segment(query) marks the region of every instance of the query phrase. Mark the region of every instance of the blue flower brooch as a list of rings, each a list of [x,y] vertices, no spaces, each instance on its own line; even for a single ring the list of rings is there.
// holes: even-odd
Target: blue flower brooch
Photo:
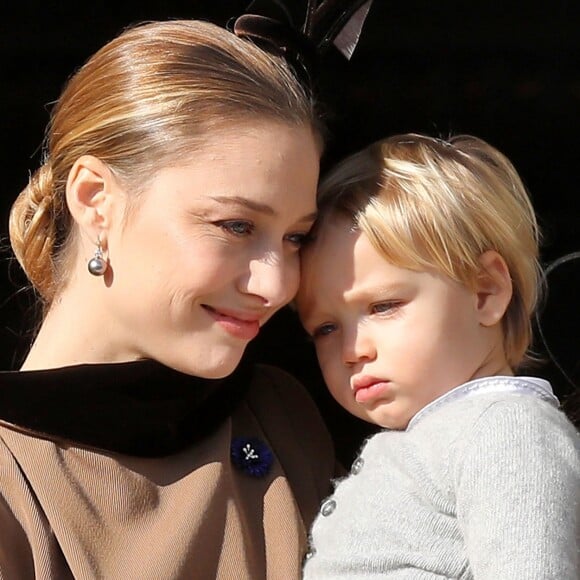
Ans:
[[[231,447],[231,460],[235,467],[251,477],[260,478],[264,477],[269,471],[273,462],[273,456],[272,452],[266,444],[259,439],[254,437],[237,437],[232,440]]]

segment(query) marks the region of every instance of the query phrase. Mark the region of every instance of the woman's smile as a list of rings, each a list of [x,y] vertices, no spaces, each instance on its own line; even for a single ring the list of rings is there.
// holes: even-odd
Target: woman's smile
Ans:
[[[245,340],[251,340],[258,335],[260,328],[260,321],[266,317],[265,313],[261,314],[238,311],[234,311],[230,309],[216,309],[207,305],[202,306],[216,322],[217,324],[232,336]]]

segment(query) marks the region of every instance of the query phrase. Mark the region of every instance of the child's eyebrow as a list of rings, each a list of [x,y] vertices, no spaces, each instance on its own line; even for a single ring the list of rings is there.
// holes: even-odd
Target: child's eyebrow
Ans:
[[[363,287],[356,287],[344,293],[344,299],[347,301],[357,301],[362,299],[366,300],[383,299],[387,299],[394,298],[396,294],[402,292],[406,287],[406,283],[396,282],[389,284],[384,284],[370,285]]]

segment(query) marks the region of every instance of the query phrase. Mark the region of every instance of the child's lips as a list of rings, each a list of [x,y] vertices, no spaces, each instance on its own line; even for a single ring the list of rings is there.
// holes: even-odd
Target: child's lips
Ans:
[[[358,375],[353,378],[351,382],[351,388],[353,388],[355,400],[359,403],[363,404],[374,401],[378,398],[384,398],[388,396],[390,388],[390,382],[389,380],[366,375]]]

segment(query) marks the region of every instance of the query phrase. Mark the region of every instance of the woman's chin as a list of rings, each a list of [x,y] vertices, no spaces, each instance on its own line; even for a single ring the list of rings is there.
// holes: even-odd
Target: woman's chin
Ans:
[[[195,360],[188,359],[177,361],[171,361],[165,364],[183,373],[202,378],[211,379],[222,379],[232,374],[240,364],[243,354],[243,349],[238,353],[228,353],[224,356],[214,357],[208,356],[204,358]]]

